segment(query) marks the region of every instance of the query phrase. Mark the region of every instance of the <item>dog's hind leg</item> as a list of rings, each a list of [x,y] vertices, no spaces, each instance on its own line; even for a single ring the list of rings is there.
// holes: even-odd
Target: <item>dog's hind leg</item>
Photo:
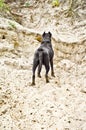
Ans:
[[[38,65],[39,64],[37,60],[34,60],[33,67],[33,72],[32,81],[32,85],[35,85],[35,71]]]
[[[43,55],[43,51],[40,51],[39,54],[39,60],[38,73],[38,77],[42,78],[41,77],[40,73],[42,68]]]
[[[49,68],[50,70],[49,62],[49,58],[46,54],[45,63],[46,75],[45,73],[46,83],[50,82],[49,81],[48,76]]]
[[[53,64],[53,57],[50,61],[51,69],[51,74],[54,78],[55,77],[54,73]]]
[[[46,77],[46,83],[50,82],[49,81],[48,76],[49,68],[50,70],[49,64],[45,66],[46,70],[45,79]]]
[[[41,74],[40,74],[42,66],[39,65],[38,68],[38,77],[41,78]]]
[[[48,77],[48,73],[50,68],[49,63],[49,57],[48,53],[44,52],[44,63],[46,71],[45,77],[46,79],[46,83],[50,82],[49,81]]]

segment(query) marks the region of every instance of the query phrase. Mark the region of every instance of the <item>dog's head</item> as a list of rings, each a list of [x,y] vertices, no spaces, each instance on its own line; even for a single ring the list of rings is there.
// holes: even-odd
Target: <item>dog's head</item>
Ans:
[[[45,33],[45,32],[42,34],[43,42],[46,42],[51,43],[51,39],[52,35],[51,32]]]

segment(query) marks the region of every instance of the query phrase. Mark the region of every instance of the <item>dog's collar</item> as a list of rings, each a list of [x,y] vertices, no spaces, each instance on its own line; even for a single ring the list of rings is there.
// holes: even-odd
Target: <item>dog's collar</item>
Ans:
[[[41,42],[43,43],[41,44],[46,43],[51,43],[51,41],[49,40],[45,40]]]

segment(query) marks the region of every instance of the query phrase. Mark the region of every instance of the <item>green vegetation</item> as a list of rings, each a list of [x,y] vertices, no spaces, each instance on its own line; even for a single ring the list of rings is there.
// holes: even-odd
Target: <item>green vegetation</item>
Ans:
[[[13,22],[9,22],[10,27],[15,29],[16,27],[14,23]]]
[[[30,3],[29,2],[25,2],[24,6],[27,7],[31,6],[30,5]]]
[[[52,0],[52,6],[54,7],[55,6],[59,6],[59,0]]]
[[[6,4],[5,4],[4,0],[0,0],[0,11],[8,11],[9,9],[8,5]]]
[[[0,9],[4,7],[5,5],[4,0],[0,0]]]

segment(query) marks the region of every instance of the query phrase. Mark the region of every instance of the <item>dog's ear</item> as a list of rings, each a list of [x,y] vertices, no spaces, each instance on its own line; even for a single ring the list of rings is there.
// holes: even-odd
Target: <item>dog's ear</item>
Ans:
[[[42,36],[44,37],[45,35],[45,31]]]
[[[52,36],[51,32],[48,32],[48,33],[50,36],[51,37]]]

